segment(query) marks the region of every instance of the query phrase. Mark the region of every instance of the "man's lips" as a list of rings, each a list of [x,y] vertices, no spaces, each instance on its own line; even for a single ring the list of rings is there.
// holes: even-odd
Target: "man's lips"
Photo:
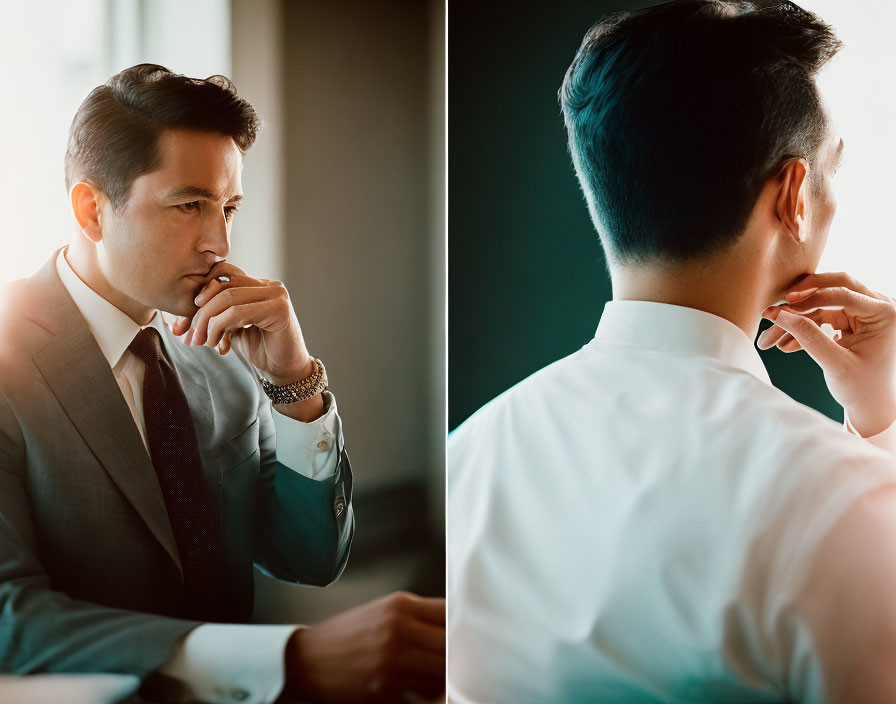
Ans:
[[[211,269],[204,272],[199,272],[191,273],[184,276],[194,278],[199,278],[204,279],[208,277],[211,271]]]
[[[208,278],[212,271],[220,262],[215,262],[211,264],[206,269],[202,271],[189,273],[185,275],[186,277],[197,278]]]

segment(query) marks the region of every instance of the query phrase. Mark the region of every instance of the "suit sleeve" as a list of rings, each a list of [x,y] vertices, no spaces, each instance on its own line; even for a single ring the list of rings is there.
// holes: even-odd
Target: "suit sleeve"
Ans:
[[[279,443],[270,400],[262,394],[258,410],[261,465],[257,494],[259,525],[255,559],[256,566],[269,576],[289,582],[323,586],[337,579],[345,567],[354,531],[354,520],[352,506],[352,474],[349,459],[341,440],[341,428],[335,435],[332,448],[325,448],[335,460],[335,467],[315,472],[313,467],[290,467],[279,460],[278,450],[284,443]],[[290,461],[303,463],[301,453],[289,452]],[[314,463],[314,452],[309,452],[307,462]],[[288,424],[280,423],[281,432]],[[335,407],[328,409],[335,415]]]
[[[142,680],[168,657],[176,643],[200,623],[109,607],[73,599],[52,588],[48,575],[41,564],[25,481],[26,461],[25,443],[16,418],[5,397],[0,393],[0,671],[15,674],[46,672],[101,672],[133,674]]]

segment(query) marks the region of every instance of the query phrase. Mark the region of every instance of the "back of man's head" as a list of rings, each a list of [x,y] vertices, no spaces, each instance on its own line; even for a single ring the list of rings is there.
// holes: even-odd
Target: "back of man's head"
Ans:
[[[120,72],[90,92],[79,108],[71,124],[65,161],[66,189],[79,181],[88,181],[104,191],[116,211],[127,202],[130,185],[139,176],[159,167],[158,137],[164,130],[189,129],[216,133],[231,137],[243,154],[254,142],[261,123],[255,111],[247,101],[237,96],[235,86],[225,76],[215,75],[205,79],[190,78],[153,64],[140,64]]]
[[[609,259],[621,264],[676,262],[712,255],[732,245],[744,229],[763,183],[788,159],[798,157],[810,162],[810,178],[829,125],[813,77],[842,46],[830,27],[814,15],[789,2],[743,2],[736,0],[677,0],[638,11],[617,13],[591,27],[565,76],[560,94],[572,158],[593,219]]]

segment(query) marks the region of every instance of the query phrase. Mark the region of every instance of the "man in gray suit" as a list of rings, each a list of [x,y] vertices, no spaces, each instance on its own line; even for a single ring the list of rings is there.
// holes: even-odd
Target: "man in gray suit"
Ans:
[[[352,476],[323,363],[309,355],[286,289],[281,282],[252,277],[227,261],[231,222],[242,198],[242,156],[254,141],[260,121],[226,78],[190,79],[146,63],[123,71],[89,94],[71,124],[65,176],[77,229],[70,246],[57,251],[36,275],[9,285],[3,296],[3,340],[0,344],[0,670],[7,673],[104,671],[139,675],[149,696],[182,701],[272,701],[282,692],[318,701],[388,700],[403,691],[438,692],[444,672],[444,602],[398,593],[307,628],[247,625],[253,602],[253,565],[282,580],[323,586],[337,578],[346,564],[353,531]],[[177,317],[170,328],[161,311]]]

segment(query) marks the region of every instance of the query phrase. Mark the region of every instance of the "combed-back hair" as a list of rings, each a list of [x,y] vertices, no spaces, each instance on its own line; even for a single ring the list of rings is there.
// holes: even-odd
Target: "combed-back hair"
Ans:
[[[65,179],[67,191],[78,181],[87,181],[102,189],[116,211],[127,202],[131,185],[137,177],[160,166],[158,139],[162,131],[179,128],[211,132],[231,137],[243,154],[254,144],[261,123],[253,107],[244,99],[238,97],[234,84],[225,76],[217,75],[204,79],[186,77],[154,64],[139,64],[118,73],[91,91],[80,106],[71,124],[65,158]]]
[[[791,2],[750,2],[735,0],[676,0],[640,10],[615,13],[590,28],[565,76],[559,94],[571,156],[595,226],[610,260],[620,263],[678,262],[716,253],[732,245],[742,233],[764,182],[790,158],[806,158],[814,175],[821,146],[829,130],[814,77],[842,45],[829,25]]]

